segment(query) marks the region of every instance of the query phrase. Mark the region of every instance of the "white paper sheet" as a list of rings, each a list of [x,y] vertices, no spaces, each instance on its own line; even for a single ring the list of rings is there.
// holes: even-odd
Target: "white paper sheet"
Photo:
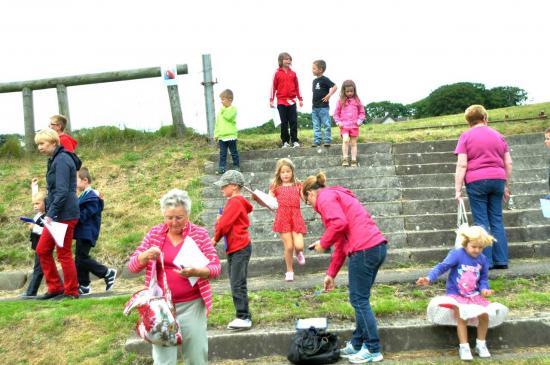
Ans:
[[[44,222],[44,227],[49,231],[57,245],[62,248],[64,245],[64,240],[68,225],[67,224],[53,221],[52,220],[49,224],[45,219]]]
[[[278,127],[281,123],[280,115],[278,109],[276,108],[269,108],[271,109],[273,122],[275,127]]]
[[[325,317],[317,317],[319,318],[315,318],[299,319],[296,323],[296,329],[309,329],[310,327],[314,327],[318,329],[326,329],[327,327],[327,318]]]
[[[207,266],[209,262],[208,258],[203,254],[194,240],[188,236],[184,240],[182,247],[176,256],[173,262],[177,265],[183,268],[201,268]],[[195,285],[199,278],[197,277],[187,277],[192,287]]]
[[[251,193],[254,200],[259,204],[273,211],[277,209],[278,209],[278,203],[276,199],[276,198],[257,189],[253,191],[245,186],[245,189]]]

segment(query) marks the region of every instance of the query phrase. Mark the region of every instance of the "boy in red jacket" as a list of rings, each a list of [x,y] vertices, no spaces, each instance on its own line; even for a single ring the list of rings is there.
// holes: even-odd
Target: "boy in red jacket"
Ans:
[[[250,329],[252,325],[248,302],[247,285],[247,277],[248,265],[251,255],[251,243],[248,228],[250,224],[248,214],[252,212],[253,207],[241,194],[241,188],[244,184],[244,176],[236,170],[227,170],[215,184],[221,189],[223,196],[228,198],[222,213],[218,217],[212,242],[215,247],[219,240],[224,236],[226,243],[227,265],[234,306],[236,310],[236,318],[228,324],[228,329]]]

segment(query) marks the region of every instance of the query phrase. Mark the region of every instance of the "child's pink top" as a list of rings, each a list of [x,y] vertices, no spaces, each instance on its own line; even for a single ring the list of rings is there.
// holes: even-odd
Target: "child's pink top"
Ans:
[[[348,129],[357,128],[358,126],[357,122],[365,120],[365,113],[364,108],[359,98],[355,97],[356,98],[347,98],[345,101],[343,107],[341,101],[338,101],[333,117],[336,122],[342,124],[342,128]]]
[[[508,146],[503,136],[493,129],[487,126],[480,126],[471,128],[462,134],[459,139],[454,154],[466,154],[467,158],[467,168],[464,182],[469,183],[480,180],[487,179],[497,179],[506,180],[506,173],[504,165],[504,155],[509,151]]]

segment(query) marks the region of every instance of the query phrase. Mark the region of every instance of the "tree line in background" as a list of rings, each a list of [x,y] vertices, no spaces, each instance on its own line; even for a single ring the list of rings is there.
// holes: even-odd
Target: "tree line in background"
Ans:
[[[407,117],[416,119],[437,116],[461,113],[470,105],[475,104],[482,104],[488,109],[493,109],[520,105],[527,100],[527,92],[520,88],[512,86],[504,86],[487,89],[484,84],[479,83],[462,82],[448,85],[444,85],[436,89],[425,98],[411,104],[406,105],[387,101],[369,103],[364,107],[370,121],[375,118],[381,118],[388,114],[394,118]]]

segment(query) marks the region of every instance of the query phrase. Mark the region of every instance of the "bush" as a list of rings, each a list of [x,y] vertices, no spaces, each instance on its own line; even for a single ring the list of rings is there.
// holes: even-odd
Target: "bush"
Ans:
[[[23,149],[18,138],[13,136],[7,138],[5,142],[0,147],[0,157],[16,158],[20,158],[24,153]]]
[[[155,134],[151,132],[141,131],[129,128],[119,129],[118,127],[110,126],[102,126],[100,127],[81,129],[75,132],[75,136],[79,143],[88,145],[101,144],[108,144],[126,142],[133,142],[142,141],[146,139],[151,139]]]

